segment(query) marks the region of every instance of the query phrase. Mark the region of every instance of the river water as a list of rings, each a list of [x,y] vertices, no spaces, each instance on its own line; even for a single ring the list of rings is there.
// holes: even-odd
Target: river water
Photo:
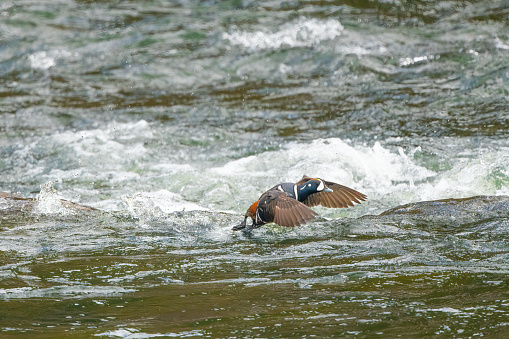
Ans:
[[[0,6],[0,191],[16,193],[31,200],[0,199],[0,338],[102,337],[107,338],[197,337],[229,338],[350,337],[504,337],[509,331],[509,40],[508,1],[177,1],[53,1],[3,0]],[[249,206],[265,190],[280,182],[299,180],[305,174],[341,183],[368,195],[368,201],[349,209],[313,208],[322,217],[292,230],[270,225],[248,232],[232,232]],[[96,208],[92,210],[77,209],[61,199]]]

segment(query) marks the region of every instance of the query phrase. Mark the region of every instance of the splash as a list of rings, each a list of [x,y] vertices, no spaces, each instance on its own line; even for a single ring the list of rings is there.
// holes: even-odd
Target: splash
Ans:
[[[202,211],[208,210],[194,203],[185,201],[180,195],[164,190],[157,191],[148,193],[146,192],[123,196],[121,200],[127,205],[127,209],[130,215],[135,218],[146,219],[163,217],[169,213],[181,211],[195,211],[197,210]]]
[[[64,201],[58,196],[58,192],[53,186],[58,180],[47,182],[41,186],[41,192],[37,195],[35,204],[33,210],[35,213],[47,215],[49,214],[70,215],[76,212],[66,207]]]

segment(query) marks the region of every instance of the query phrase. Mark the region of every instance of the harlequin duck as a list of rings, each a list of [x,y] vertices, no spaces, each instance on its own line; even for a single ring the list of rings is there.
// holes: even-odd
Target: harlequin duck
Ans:
[[[366,200],[366,195],[345,186],[318,178],[313,178],[305,176],[296,183],[283,183],[276,185],[261,195],[258,201],[252,204],[246,213],[243,223],[234,227],[233,230],[250,229],[257,228],[267,223],[272,222],[281,226],[291,227],[298,226],[318,216],[310,207],[320,205],[330,208],[346,208],[352,206],[356,203]],[[247,226],[247,218],[252,218],[252,224]]]

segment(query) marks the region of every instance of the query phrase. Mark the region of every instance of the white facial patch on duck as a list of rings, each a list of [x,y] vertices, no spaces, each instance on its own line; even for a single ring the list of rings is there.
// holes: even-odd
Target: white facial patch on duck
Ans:
[[[318,187],[317,186],[317,191],[319,192],[324,190],[325,186],[322,180],[320,180],[320,183]]]

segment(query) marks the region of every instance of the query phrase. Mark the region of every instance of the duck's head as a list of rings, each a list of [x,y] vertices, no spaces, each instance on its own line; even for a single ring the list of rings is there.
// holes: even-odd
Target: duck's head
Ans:
[[[322,192],[332,192],[332,190],[326,186],[322,179],[313,178],[298,186],[298,193],[300,197],[308,196],[315,193]]]

